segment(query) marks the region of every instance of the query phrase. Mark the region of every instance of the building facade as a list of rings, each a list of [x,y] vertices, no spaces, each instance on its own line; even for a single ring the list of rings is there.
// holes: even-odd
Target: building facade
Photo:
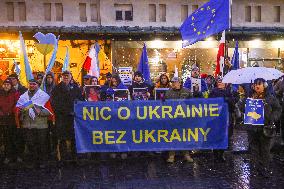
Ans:
[[[33,35],[38,31],[45,33],[53,33],[60,36],[59,50],[57,58],[58,71],[63,61],[65,53],[65,46],[69,46],[71,53],[72,72],[80,79],[82,64],[92,43],[99,41],[114,69],[121,66],[131,66],[135,69],[140,57],[143,42],[147,43],[150,64],[153,72],[172,72],[175,65],[179,68],[180,72],[195,62],[201,67],[202,71],[210,74],[214,69],[219,36],[217,35],[207,40],[198,43],[186,49],[181,49],[181,39],[179,31],[179,27],[186,18],[203,4],[207,2],[206,0],[1,0],[0,5],[0,10],[2,14],[0,18],[0,61],[8,67],[8,72],[12,72],[12,58],[17,59],[18,37],[18,31],[22,31],[28,47],[29,56],[34,71],[44,71],[43,58],[35,48]],[[228,50],[228,56],[232,56],[235,40],[239,41],[241,63],[245,66],[256,63],[273,67],[282,67],[284,52],[284,4],[284,0],[232,0],[231,10],[232,14],[231,21],[232,27],[226,34]],[[110,67],[108,60],[102,67]],[[13,50],[15,54],[7,52]],[[3,67],[1,72],[6,72]]]

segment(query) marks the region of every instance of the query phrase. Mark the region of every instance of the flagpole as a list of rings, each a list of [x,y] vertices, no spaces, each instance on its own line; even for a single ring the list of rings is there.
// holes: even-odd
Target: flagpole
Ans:
[[[231,29],[232,25],[232,5],[233,1],[232,3],[233,0],[228,0],[230,1],[229,4],[229,31]]]
[[[227,52],[226,37],[226,32],[224,29],[224,55],[223,59],[222,72],[222,79],[224,76],[224,71],[225,61],[225,57],[227,56]]]

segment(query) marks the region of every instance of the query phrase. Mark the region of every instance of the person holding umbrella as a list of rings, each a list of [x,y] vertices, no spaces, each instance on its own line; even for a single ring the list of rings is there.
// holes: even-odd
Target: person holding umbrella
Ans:
[[[264,103],[264,125],[257,125],[249,126],[248,133],[248,138],[253,162],[256,167],[258,171],[262,176],[269,177],[272,173],[269,168],[270,160],[271,159],[270,154],[271,144],[275,135],[275,127],[273,126],[276,121],[280,119],[281,113],[281,107],[277,98],[270,94],[268,89],[268,85],[265,79],[261,78],[254,79],[253,87],[253,92],[250,97],[253,99],[262,99]],[[245,98],[242,102],[241,111],[245,113]]]

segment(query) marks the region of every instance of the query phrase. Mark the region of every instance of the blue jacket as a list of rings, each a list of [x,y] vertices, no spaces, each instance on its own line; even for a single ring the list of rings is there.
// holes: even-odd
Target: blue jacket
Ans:
[[[201,79],[201,91],[202,93],[207,91],[208,90],[207,85],[204,79]],[[184,88],[191,89],[191,79],[192,78],[188,77],[185,82],[183,86]]]

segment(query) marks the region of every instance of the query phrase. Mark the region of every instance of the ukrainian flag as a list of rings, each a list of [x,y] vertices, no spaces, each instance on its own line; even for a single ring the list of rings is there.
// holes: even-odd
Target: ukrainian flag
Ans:
[[[30,65],[27,54],[26,50],[26,46],[21,32],[19,30],[19,36],[21,48],[20,61],[20,66],[21,70],[20,72],[19,79],[22,85],[27,86],[29,80],[34,79]]]
[[[27,110],[34,107],[34,105],[32,101],[31,100],[29,101],[24,104],[23,104],[22,108],[26,110]]]

